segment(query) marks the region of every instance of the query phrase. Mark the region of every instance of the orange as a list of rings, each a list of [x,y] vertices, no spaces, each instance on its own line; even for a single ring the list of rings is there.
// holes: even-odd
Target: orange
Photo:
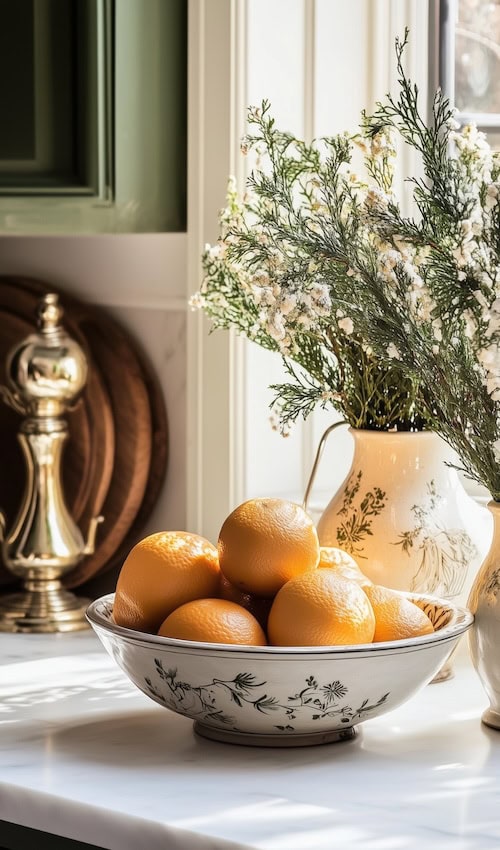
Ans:
[[[186,602],[203,597],[216,596],[220,578],[216,548],[206,539],[195,534],[181,531],[168,531],[152,534],[135,545],[124,562],[118,578],[113,613],[115,622],[119,625],[141,631],[156,633],[163,620],[175,609]]]
[[[194,641],[230,644],[261,646],[267,645],[266,637],[262,628],[255,618],[245,609],[236,603],[225,600],[215,599],[200,599],[186,603],[179,607],[165,619],[157,633],[161,636]]]
[[[364,588],[365,592],[371,603],[375,616],[376,623],[375,627],[374,642],[399,640],[432,633],[434,629],[430,620],[427,616],[419,607],[404,596],[397,592],[379,585],[372,585]]]
[[[375,618],[368,597],[360,586],[331,569],[324,568],[291,580],[283,586],[276,596],[270,611],[268,622],[268,636],[270,644],[288,646],[348,645],[372,642],[375,626]]]
[[[320,546],[320,560],[317,568],[330,568],[350,579],[356,582],[362,587],[372,583],[370,579],[364,575],[356,561],[350,554],[341,549],[334,547]]]
[[[237,588],[229,582],[221,572],[221,575],[218,594],[219,598],[234,602],[248,610],[257,620],[265,631],[267,627],[267,621],[273,598],[259,597],[245,592]]]
[[[218,547],[220,568],[229,582],[245,592],[270,598],[291,578],[316,569],[319,559],[319,545],[316,530],[312,520],[299,505],[279,498],[256,498],[244,502],[229,515],[223,524],[219,534]]]

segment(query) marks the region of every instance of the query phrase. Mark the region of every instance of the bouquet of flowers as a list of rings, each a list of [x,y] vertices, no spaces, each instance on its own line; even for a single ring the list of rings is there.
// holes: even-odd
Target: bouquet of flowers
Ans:
[[[362,114],[360,130],[306,143],[276,128],[267,103],[249,113],[250,132],[243,144],[243,152],[254,151],[258,157],[241,202],[231,185],[218,244],[207,248],[204,257],[205,280],[193,303],[203,308],[217,327],[233,327],[262,346],[282,353],[291,381],[273,388],[283,423],[309,413],[316,405],[332,404],[356,428],[417,430],[427,425],[441,434],[459,455],[464,471],[500,499],[500,160],[474,126],[459,129],[448,101],[440,91],[436,93],[429,125],[419,113],[417,89],[405,75],[402,59],[406,38],[396,43],[400,93],[378,104],[373,115]],[[396,153],[395,133],[420,154],[424,176],[412,178],[417,216],[404,216],[393,190]],[[362,160],[361,174],[354,166],[356,156]]]
[[[494,500],[500,501],[500,157],[491,150],[484,135],[471,125],[459,128],[448,100],[438,90],[433,101],[432,119],[428,126],[419,112],[418,91],[407,78],[401,61],[406,39],[396,44],[399,78],[399,96],[378,104],[374,115],[363,115],[363,135],[367,144],[386,132],[395,131],[422,157],[423,178],[412,178],[417,217],[404,216],[382,173],[372,173],[379,187],[376,204],[365,204],[360,216],[374,232],[373,250],[367,257],[354,238],[349,244],[343,239],[343,225],[333,217],[326,221],[322,238],[328,240],[328,252],[335,262],[348,262],[358,289],[345,293],[345,312],[383,360],[388,356],[403,367],[405,374],[418,376],[427,422],[458,452],[465,473],[488,489]]]
[[[289,133],[278,131],[270,114],[268,102],[248,112],[250,132],[241,145],[244,155],[253,150],[258,156],[243,198],[239,199],[233,179],[229,183],[226,208],[221,212],[221,235],[217,245],[206,247],[203,259],[205,275],[201,291],[190,300],[193,306],[202,308],[217,328],[233,328],[264,348],[281,353],[290,381],[274,386],[274,406],[282,432],[300,415],[306,417],[317,405],[334,407],[352,427],[381,430],[420,430],[424,425],[418,378],[405,374],[397,362],[382,364],[342,306],[344,291],[354,286],[354,273],[347,262],[331,264],[331,257],[317,249],[325,218],[336,216],[345,229],[345,238],[349,240],[349,229],[359,226],[358,237],[366,254],[371,250],[373,235],[368,220],[361,225],[362,196],[377,191],[375,180],[371,189],[349,173],[343,198],[337,197],[332,179],[339,165],[348,158],[351,141],[348,136],[322,140],[320,144],[307,145]],[[392,153],[389,134],[384,131],[373,144],[368,158],[370,171],[390,174]]]

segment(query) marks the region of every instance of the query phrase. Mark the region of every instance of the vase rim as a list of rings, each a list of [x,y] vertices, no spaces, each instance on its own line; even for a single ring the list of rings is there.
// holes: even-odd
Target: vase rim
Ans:
[[[360,434],[378,437],[382,435],[386,436],[403,438],[419,436],[422,437],[436,437],[440,436],[434,431],[428,430],[404,431],[381,430],[357,428],[353,426],[349,426],[349,431],[354,434]]]

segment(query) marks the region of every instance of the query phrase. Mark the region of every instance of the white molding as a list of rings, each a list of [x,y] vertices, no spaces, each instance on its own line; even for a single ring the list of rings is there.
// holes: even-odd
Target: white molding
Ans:
[[[245,114],[245,0],[189,0],[188,128],[188,211],[187,286],[188,297],[201,285],[201,254],[205,243],[215,241],[218,234],[217,213],[224,203],[224,189],[229,174],[238,170],[237,154],[242,133],[242,118]],[[187,527],[215,540],[221,524],[244,488],[242,478],[245,439],[242,397],[244,377],[244,346],[231,332],[208,335],[208,324],[199,313],[188,315],[187,356]]]
[[[316,35],[317,15],[316,0],[304,0],[304,103],[303,107],[304,117],[304,137],[306,141],[311,141],[315,137],[316,119]],[[299,484],[301,494],[303,494],[312,468],[317,448],[316,432],[314,420],[311,415],[303,424],[301,435],[301,480]]]
[[[315,133],[316,105],[316,74],[315,51],[316,21],[316,0],[304,0],[304,103],[303,107],[304,111],[304,137],[307,142],[311,141]]]

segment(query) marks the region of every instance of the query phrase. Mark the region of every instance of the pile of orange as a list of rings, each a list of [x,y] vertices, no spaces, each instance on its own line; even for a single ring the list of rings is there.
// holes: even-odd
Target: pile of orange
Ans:
[[[299,505],[282,499],[250,499],[236,508],[223,523],[216,547],[203,537],[186,532],[162,532],[148,536],[133,548],[124,563],[118,579],[113,614],[116,623],[136,630],[178,639],[225,644],[290,646],[349,645],[400,639],[432,633],[434,627],[426,614],[414,603],[398,592],[372,584],[349,554],[333,547],[320,547],[313,521]]]

